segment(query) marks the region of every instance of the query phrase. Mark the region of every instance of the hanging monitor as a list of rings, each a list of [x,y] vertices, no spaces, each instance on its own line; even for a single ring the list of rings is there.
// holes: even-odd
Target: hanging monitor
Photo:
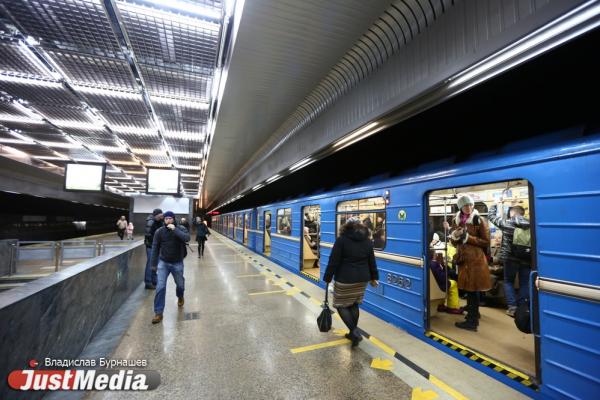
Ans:
[[[104,191],[104,184],[106,164],[96,164],[84,163],[86,164],[67,163],[65,167],[65,182],[64,187],[66,191],[79,191],[100,192]]]
[[[175,195],[179,194],[179,182],[180,180],[179,171],[175,169],[164,169],[148,168],[147,173],[147,194],[170,194]]]

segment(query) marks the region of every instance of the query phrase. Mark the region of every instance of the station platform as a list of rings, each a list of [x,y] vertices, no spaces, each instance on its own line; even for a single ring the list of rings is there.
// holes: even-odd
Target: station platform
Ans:
[[[318,332],[316,321],[324,291],[313,284],[214,232],[207,243],[204,259],[190,252],[185,260],[185,306],[178,308],[173,279],[169,277],[164,321],[152,326],[154,291],[144,289],[141,285],[82,353],[81,357],[109,357],[113,359],[147,359],[148,369],[159,371],[162,383],[152,392],[90,392],[85,399],[141,398],[202,399],[242,398],[247,399],[496,399],[525,399],[524,395],[430,346],[405,332],[361,310],[359,327],[369,335],[354,350],[343,336],[347,332],[336,313],[333,328],[329,333]],[[74,393],[51,393],[48,398],[73,398]]]

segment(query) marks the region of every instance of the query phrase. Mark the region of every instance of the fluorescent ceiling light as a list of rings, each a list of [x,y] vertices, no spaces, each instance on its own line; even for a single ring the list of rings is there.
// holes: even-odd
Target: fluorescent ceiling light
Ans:
[[[171,168],[171,164],[159,163],[146,163],[144,165],[147,167],[166,168]]]
[[[31,141],[27,141],[19,139],[1,138],[0,139],[0,143],[17,144],[33,144],[35,143]]]
[[[150,149],[132,148],[131,151],[138,154],[147,155],[166,155],[164,150]]]
[[[20,41],[19,44],[19,49],[22,54],[28,59],[31,64],[35,65],[36,68],[44,73],[49,73],[48,69],[38,58],[24,42]],[[29,35],[26,40],[30,44],[29,38],[34,39]],[[36,42],[35,44],[40,44]]]
[[[350,141],[355,142],[354,139],[360,140],[368,136],[374,132],[368,133],[367,132],[379,124],[376,122],[372,122],[347,136],[346,136],[334,143],[333,147],[338,147]]]
[[[21,116],[16,116],[8,114],[0,114],[0,121],[9,123],[11,122],[18,123],[31,124],[35,124],[39,125],[41,124],[45,124],[45,122],[39,119],[30,118]]]
[[[198,174],[181,173],[180,175],[183,177],[190,177],[197,178],[199,177]]]
[[[191,141],[201,142],[203,141],[205,136],[204,133],[200,132],[196,133],[177,131],[171,131],[163,130],[165,138],[179,139]]]
[[[154,136],[158,137],[156,128],[143,128],[133,127],[121,126],[110,124],[110,129],[114,131],[119,133],[132,134],[146,136]]]
[[[270,183],[282,177],[281,176],[280,174],[279,174],[277,174],[271,177],[266,180],[266,183]]]
[[[151,96],[151,100],[159,103],[173,105],[177,105],[187,107],[200,109],[207,110],[209,107],[209,103],[187,100],[156,96]]]
[[[89,122],[84,122],[73,120],[50,120],[51,123],[59,127],[64,128],[84,129],[97,130],[103,130],[105,127]]]
[[[93,150],[112,153],[127,153],[127,150],[124,148],[115,146],[95,145],[86,145],[88,148]],[[132,161],[132,164],[123,164],[126,165],[136,165],[140,163],[133,163]]]
[[[199,182],[196,180],[181,180],[182,183],[192,183],[196,184]]]
[[[119,161],[109,160],[110,163],[116,165],[140,165],[140,162],[136,161]]]
[[[140,175],[146,175],[146,172],[144,171],[133,171],[123,170],[123,172],[127,174]]]
[[[27,107],[23,106],[19,101],[13,100],[12,105],[14,107],[31,118],[33,119],[40,120],[40,122],[43,118],[38,114],[34,112]]]
[[[296,163],[289,168],[290,171],[295,171],[304,167],[305,166],[310,164],[316,160],[313,159],[309,157],[309,158],[304,159]]]
[[[44,80],[35,79],[15,76],[13,75],[5,75],[0,72],[0,81],[11,82],[20,84],[40,86],[51,88],[64,88],[60,82]]]
[[[176,168],[180,169],[195,170],[200,170],[200,167],[198,166],[192,166],[180,165],[176,165]]]
[[[265,184],[259,184],[255,186],[251,189],[254,191],[255,191],[265,186],[263,185]]]
[[[59,148],[72,149],[80,148],[84,147],[80,144],[69,143],[59,142],[43,141],[38,142],[46,146],[54,148]]]
[[[171,154],[176,157],[185,158],[199,159],[201,158],[201,154],[197,153],[187,152],[172,152]]]
[[[33,156],[31,157],[43,160],[57,160],[66,161],[70,159],[65,156]]]
[[[14,137],[15,137],[18,139],[28,143],[29,144],[35,144],[35,141],[28,137],[20,134],[21,133],[16,132],[13,130],[9,130],[8,133]]]
[[[116,97],[132,99],[143,101],[142,95],[139,93],[129,91],[109,89],[79,85],[72,85],[75,90],[79,92],[84,93],[102,95],[110,97]]]

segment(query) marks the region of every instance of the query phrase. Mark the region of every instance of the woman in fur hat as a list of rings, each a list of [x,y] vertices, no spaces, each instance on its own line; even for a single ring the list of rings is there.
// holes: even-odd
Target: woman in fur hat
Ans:
[[[479,291],[488,291],[491,287],[490,275],[485,250],[490,244],[489,228],[487,223],[474,208],[474,202],[471,197],[466,195],[459,198],[457,204],[460,210],[452,221],[450,241],[457,248],[458,280],[458,288],[467,292],[467,315],[465,321],[454,323],[458,328],[476,331],[479,324]],[[444,222],[445,228],[449,227],[448,223]]]

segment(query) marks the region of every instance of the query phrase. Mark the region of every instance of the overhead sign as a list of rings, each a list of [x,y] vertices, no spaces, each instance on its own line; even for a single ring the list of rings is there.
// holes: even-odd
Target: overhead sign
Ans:
[[[148,168],[147,181],[147,194],[170,194],[174,195],[179,194],[179,171],[175,169],[164,169]]]
[[[64,188],[68,191],[96,191],[100,192],[104,190],[104,180],[106,164],[83,164],[67,163],[65,167],[65,183]]]

